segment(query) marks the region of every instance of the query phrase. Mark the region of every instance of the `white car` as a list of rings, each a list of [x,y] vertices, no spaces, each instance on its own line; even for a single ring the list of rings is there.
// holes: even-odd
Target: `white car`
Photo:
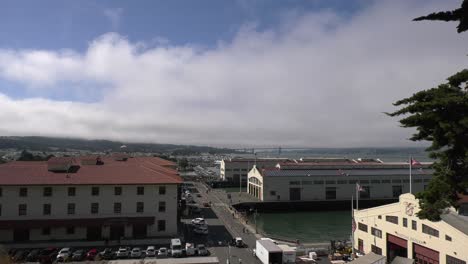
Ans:
[[[116,257],[119,258],[128,258],[129,256],[129,250],[125,247],[121,247],[116,253]]]
[[[161,248],[160,248],[157,254],[158,259],[159,258],[163,258],[168,256],[168,249],[164,247],[163,247]]]
[[[148,246],[146,250],[146,257],[155,257],[156,255],[156,251],[154,246]]]
[[[136,247],[138,248],[133,248],[130,254],[130,257],[133,258],[140,258],[142,256],[142,252],[140,248]]]
[[[194,225],[205,225],[207,224],[204,218],[194,218],[196,219],[192,219],[191,222]]]
[[[58,253],[58,254],[56,258],[57,262],[68,261],[68,260],[71,256],[71,252],[72,253],[70,248],[62,248]]]

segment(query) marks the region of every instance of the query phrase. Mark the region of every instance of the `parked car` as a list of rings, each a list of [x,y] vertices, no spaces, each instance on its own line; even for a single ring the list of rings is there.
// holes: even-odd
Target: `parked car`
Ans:
[[[233,238],[231,242],[231,245],[239,248],[242,248],[247,246],[243,241],[241,237],[235,237],[237,238]]]
[[[168,249],[164,247],[162,247],[158,250],[157,257],[160,258],[164,258],[168,256]]]
[[[198,225],[193,229],[195,230],[193,230],[195,234],[204,235],[208,235],[209,231],[208,233],[208,226],[206,225]]]
[[[133,258],[141,258],[142,254],[142,252],[140,248],[136,247],[137,248],[133,248],[130,254],[130,257]]]
[[[12,257],[13,262],[20,262],[24,260],[27,256],[29,253],[29,251],[25,250],[19,250],[17,251],[16,251],[14,255]]]
[[[192,219],[191,222],[194,225],[206,225],[206,222],[204,218],[194,218],[196,219]]]
[[[205,245],[201,244],[197,245],[197,254],[200,256],[207,256],[209,255],[209,251],[206,249]]]
[[[97,249],[93,248],[94,249],[91,249],[87,252],[86,257],[87,260],[95,260],[95,258],[98,254],[99,253]]]
[[[188,243],[188,241],[185,245],[185,255],[188,256],[192,256],[196,254],[196,251],[193,243]]]
[[[57,258],[56,256],[56,261],[59,262],[63,262],[68,261],[71,256],[71,254],[72,252],[70,248],[62,248],[58,253]]]
[[[73,253],[71,259],[72,257],[72,261],[83,261],[85,259],[86,255],[84,250],[80,249],[81,250],[77,250],[74,252]]]
[[[55,260],[58,253],[58,252],[57,248],[50,247],[52,248],[48,248],[41,250],[38,256],[38,261],[42,264],[47,264],[51,263]]]
[[[115,254],[111,248],[105,248],[104,250],[99,253],[99,255],[102,259],[106,260],[110,260],[114,259],[115,255]]]
[[[146,252],[146,257],[156,257],[156,250],[154,246],[148,246],[145,252]]]
[[[28,255],[26,257],[26,261],[29,262],[36,262],[38,261],[38,257],[41,250],[39,249],[33,249],[35,250],[30,251]]]
[[[130,253],[128,248],[124,247],[120,247],[118,251],[116,253],[116,257],[119,258],[128,258]]]

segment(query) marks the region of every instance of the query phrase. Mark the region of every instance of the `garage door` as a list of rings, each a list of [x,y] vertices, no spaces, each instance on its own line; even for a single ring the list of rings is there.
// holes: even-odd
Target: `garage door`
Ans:
[[[413,244],[413,249],[415,262],[418,264],[438,264],[439,262],[439,252],[417,244]]]

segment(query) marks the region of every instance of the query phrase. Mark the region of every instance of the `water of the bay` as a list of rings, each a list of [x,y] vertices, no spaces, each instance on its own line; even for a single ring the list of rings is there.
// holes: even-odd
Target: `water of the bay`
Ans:
[[[312,212],[289,212],[267,213],[259,213],[257,216],[257,227],[263,234],[280,239],[283,238],[291,240],[298,240],[302,243],[317,243],[328,242],[331,240],[340,240],[349,239],[351,232],[351,211],[322,211]],[[251,224],[255,223],[252,215],[250,218]]]

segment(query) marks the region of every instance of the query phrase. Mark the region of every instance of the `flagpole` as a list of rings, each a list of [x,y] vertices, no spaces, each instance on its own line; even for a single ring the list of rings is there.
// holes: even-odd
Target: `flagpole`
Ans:
[[[356,189],[356,210],[360,210],[357,208],[359,208],[358,206],[359,196],[358,183],[357,182],[355,187]]]
[[[351,234],[352,242],[352,258],[354,258],[354,253],[355,255],[354,248],[354,227],[353,229],[354,221],[354,214],[353,201],[353,197],[352,195],[351,205],[352,221],[352,236]]]
[[[409,179],[410,183],[409,184],[409,189],[411,195],[412,193],[412,162],[413,160],[411,156],[410,155],[409,166]]]

